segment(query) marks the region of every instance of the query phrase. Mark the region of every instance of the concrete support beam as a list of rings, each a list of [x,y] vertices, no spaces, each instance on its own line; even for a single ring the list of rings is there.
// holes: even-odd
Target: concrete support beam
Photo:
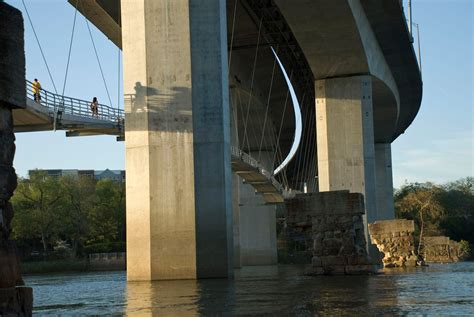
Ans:
[[[276,224],[276,206],[272,205],[265,205],[264,197],[256,193],[254,188],[249,184],[244,184],[240,179],[240,240],[241,266],[264,265],[272,265],[277,264],[277,247]],[[256,159],[260,158],[260,160],[267,170],[271,170],[270,166],[273,161],[273,153],[264,151],[260,152],[250,152],[251,156]]]
[[[232,275],[233,264],[232,219],[232,206],[228,88],[226,21],[226,4],[224,0],[123,0],[121,4],[126,125],[127,213],[127,279],[134,280],[186,279],[227,277]]]
[[[355,193],[360,193],[364,194],[366,213],[365,217],[366,237],[367,241],[367,223],[375,221],[376,213],[375,162],[372,98],[371,76],[355,76],[349,77],[320,80],[316,81],[316,112],[318,163],[318,182],[320,191],[348,190]]]
[[[377,209],[377,220],[390,220],[395,218],[394,208],[393,189],[392,167],[391,148],[391,144],[387,143],[382,144],[376,143],[375,148],[376,181]]]

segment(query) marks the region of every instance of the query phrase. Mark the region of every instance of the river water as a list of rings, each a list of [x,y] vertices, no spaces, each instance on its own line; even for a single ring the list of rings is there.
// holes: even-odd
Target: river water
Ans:
[[[406,270],[386,270],[375,276],[332,276],[310,277],[302,275],[303,270],[302,266],[286,265],[270,267],[256,267],[237,270],[235,279],[231,280],[170,281],[127,283],[125,272],[108,272],[31,276],[25,276],[25,282],[34,289],[34,313],[40,315],[87,315],[116,314],[168,316],[219,315],[328,316],[340,315],[355,316],[406,315],[474,315],[474,262],[463,262]]]

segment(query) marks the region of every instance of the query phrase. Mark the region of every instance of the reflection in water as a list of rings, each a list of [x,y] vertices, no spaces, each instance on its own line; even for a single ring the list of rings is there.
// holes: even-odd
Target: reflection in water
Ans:
[[[128,282],[126,288],[126,301],[127,305],[126,310],[128,314],[139,314],[144,316],[163,315],[163,314],[180,316],[192,314],[197,314],[198,310],[197,300],[199,299],[197,281],[191,280],[184,281],[163,281],[158,283],[146,282]]]
[[[302,275],[303,267],[297,266],[250,267],[237,270],[234,281],[222,279],[125,283],[125,272],[109,272],[78,274],[66,274],[51,276],[26,276],[26,282],[34,288],[36,314],[69,314],[73,315],[108,314],[118,314],[168,316],[211,315],[245,315],[256,314],[308,316],[329,315],[405,315],[409,313],[435,315],[470,314],[474,313],[474,262],[467,262],[447,265],[438,265],[409,271],[403,270],[388,270],[379,275],[371,276],[334,276],[308,277]]]

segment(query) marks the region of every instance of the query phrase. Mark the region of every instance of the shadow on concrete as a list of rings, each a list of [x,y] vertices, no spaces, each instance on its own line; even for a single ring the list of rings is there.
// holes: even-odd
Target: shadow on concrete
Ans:
[[[125,102],[125,129],[127,132],[138,131],[161,131],[188,132],[192,132],[192,98],[191,89],[187,87],[173,87],[164,91],[160,91],[155,88],[142,85],[140,81],[135,83],[135,94],[125,94],[124,98]]]

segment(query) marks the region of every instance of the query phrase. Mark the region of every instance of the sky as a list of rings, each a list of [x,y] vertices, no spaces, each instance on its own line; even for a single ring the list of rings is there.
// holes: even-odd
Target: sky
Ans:
[[[430,181],[442,183],[474,175],[474,113],[473,84],[474,64],[473,60],[474,12],[474,0],[413,0],[413,21],[419,24],[420,30],[423,84],[423,99],[420,111],[411,126],[392,145],[394,187],[398,187],[407,182],[421,182]],[[15,165],[18,174],[25,178],[29,169],[124,169],[125,163],[124,142],[116,142],[114,136],[65,137],[65,131],[49,132],[17,133]],[[63,87],[75,10],[66,0],[24,0],[28,9],[57,88],[61,92]],[[72,97],[89,100],[96,95],[101,103],[110,104],[105,90],[84,17],[78,13],[65,94]],[[113,106],[123,108],[123,103],[117,95],[122,89],[118,48],[91,24],[92,32],[105,76]],[[32,29],[24,12],[25,26],[26,76],[30,80],[37,77],[44,88],[53,92],[53,86],[41,57]],[[5,0],[10,4],[25,12],[21,0]]]

